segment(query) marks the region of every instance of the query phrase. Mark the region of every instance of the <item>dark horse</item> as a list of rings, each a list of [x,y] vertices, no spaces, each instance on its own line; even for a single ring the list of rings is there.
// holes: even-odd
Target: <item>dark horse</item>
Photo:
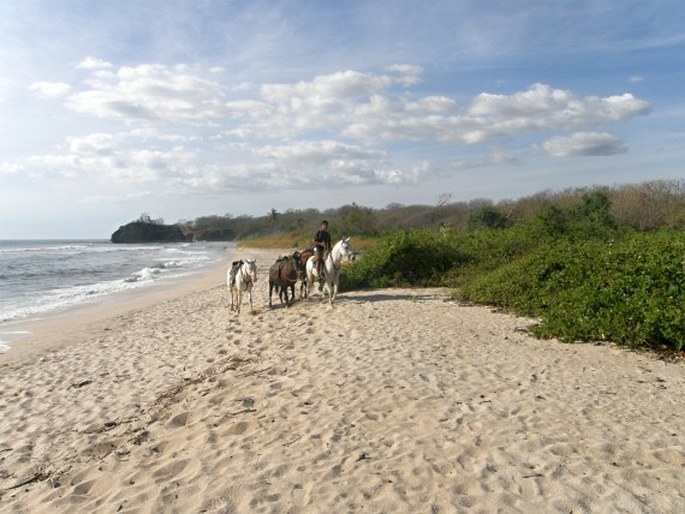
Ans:
[[[287,308],[295,297],[295,284],[302,275],[303,266],[299,252],[295,252],[292,256],[279,257],[271,267],[269,273],[269,306],[272,307],[272,294],[274,290],[279,293],[279,298],[282,305],[284,301]],[[288,287],[291,291],[291,296],[290,301],[288,298]]]
[[[307,282],[306,277],[306,264],[310,257],[312,257],[314,253],[312,249],[308,248],[299,252],[301,267],[302,265],[302,270],[300,292],[300,299],[307,298],[308,294]]]

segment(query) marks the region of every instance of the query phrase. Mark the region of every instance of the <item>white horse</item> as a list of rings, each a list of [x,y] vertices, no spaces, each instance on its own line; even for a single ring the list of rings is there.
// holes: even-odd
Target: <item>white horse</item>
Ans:
[[[306,267],[307,279],[307,289],[310,294],[312,291],[312,285],[321,278],[323,278],[324,284],[318,288],[324,293],[328,293],[329,304],[332,306],[338,290],[338,286],[341,268],[343,263],[352,259],[354,252],[349,244],[350,236],[337,242],[331,251],[326,257],[324,262],[325,266],[324,278],[320,277],[315,265],[314,257],[310,257],[307,261]]]
[[[250,260],[242,260],[235,264],[227,273],[227,283],[231,296],[231,311],[236,310],[240,314],[242,299],[242,293],[247,292],[251,311],[253,310],[252,293],[253,287],[257,280],[257,274],[256,259]]]

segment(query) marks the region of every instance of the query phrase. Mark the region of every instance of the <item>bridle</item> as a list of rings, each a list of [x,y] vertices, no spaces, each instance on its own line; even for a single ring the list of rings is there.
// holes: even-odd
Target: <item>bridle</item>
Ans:
[[[350,255],[349,248],[346,242],[340,245],[346,259],[350,260]],[[336,271],[338,271],[342,268],[343,262],[342,258],[340,261],[340,265],[336,266],[336,262],[334,258],[333,260],[332,254],[332,250],[330,254],[333,267]]]

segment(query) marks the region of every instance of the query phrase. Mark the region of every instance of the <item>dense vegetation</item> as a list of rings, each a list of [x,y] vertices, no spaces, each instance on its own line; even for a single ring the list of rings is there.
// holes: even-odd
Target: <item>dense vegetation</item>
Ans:
[[[467,231],[444,227],[437,230],[417,229],[398,231],[383,236],[376,247],[367,251],[363,259],[345,268],[341,284],[343,288],[376,287],[413,285],[454,287],[462,299],[493,305],[524,315],[538,317],[543,321],[533,330],[542,337],[557,337],[567,341],[588,341],[607,340],[631,346],[665,346],[679,351],[685,349],[685,232],[680,228],[665,225],[648,231],[615,220],[608,195],[603,190],[583,192],[577,203],[546,203],[530,219],[516,222],[506,219],[501,211],[488,207],[472,211]]]
[[[344,268],[340,288],[403,286],[443,286],[454,288],[456,296],[542,319],[534,330],[538,335],[570,341],[606,340],[632,346],[664,346],[681,352],[685,347],[685,180],[659,181],[628,185],[571,189],[558,192],[545,191],[525,198],[494,203],[486,200],[452,203],[443,195],[435,206],[405,206],[394,203],[379,211],[354,204],[321,212],[314,209],[279,212],[274,210],[261,217],[207,216],[191,222],[178,222],[186,235],[196,239],[240,239],[243,244],[306,248],[322,217],[330,220],[334,238],[352,234],[355,248],[364,250],[363,258]]]
[[[619,224],[643,231],[666,227],[685,229],[685,180],[660,181],[625,185],[608,188],[601,187],[568,189],[561,191],[544,191],[528,197],[495,203],[488,200],[478,199],[467,202],[450,202],[450,195],[442,195],[435,205],[412,205],[390,204],[381,209],[374,209],[353,204],[321,211],[317,209],[291,209],[281,212],[274,209],[262,216],[234,216],[230,214],[203,216],[191,221],[179,221],[178,225],[190,238],[198,240],[215,240],[278,239],[289,246],[307,245],[322,218],[329,219],[334,236],[350,235],[374,238],[398,229],[449,227],[456,230],[465,230],[485,226],[502,228],[514,224],[533,220],[541,210],[553,206],[564,211],[582,203],[584,196],[600,193],[608,199],[610,216]]]

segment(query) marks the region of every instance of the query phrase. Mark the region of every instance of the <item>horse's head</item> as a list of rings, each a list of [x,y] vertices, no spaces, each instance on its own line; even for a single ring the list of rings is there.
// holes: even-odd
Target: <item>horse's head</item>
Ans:
[[[306,268],[305,261],[303,261],[301,253],[299,251],[295,251],[292,256],[293,261],[298,277],[303,276],[306,272]]]
[[[350,243],[350,239],[352,239],[352,236],[348,237],[343,237],[338,244],[339,244],[346,261],[354,260],[354,251]]]
[[[331,257],[333,258],[333,262],[338,266],[345,261],[351,261],[354,254],[354,251],[350,242],[351,237],[344,237],[336,243],[331,252]]]
[[[245,272],[251,279],[253,283],[257,281],[257,272],[256,259],[249,259],[245,260],[243,265]]]

